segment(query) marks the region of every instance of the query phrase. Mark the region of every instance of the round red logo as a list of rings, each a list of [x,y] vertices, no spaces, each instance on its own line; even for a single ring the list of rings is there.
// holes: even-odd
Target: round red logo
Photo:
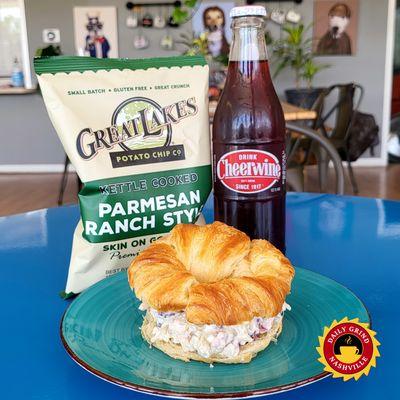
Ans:
[[[357,319],[353,320],[344,319],[338,323],[335,321],[329,328],[325,328],[323,337],[320,337],[320,347],[317,349],[321,356],[320,360],[325,366],[325,370],[333,373],[333,377],[342,377],[346,380],[353,378],[357,379],[363,374],[367,375],[371,366],[375,366],[375,358],[380,355],[376,347],[380,344],[375,338],[375,332],[371,331],[366,323],[360,323]]]
[[[259,150],[237,150],[224,154],[219,160],[216,167],[216,172],[218,177],[224,186],[238,193],[256,193],[264,191],[270,188],[280,180],[281,176],[281,167],[279,161],[276,156],[271,153]]]

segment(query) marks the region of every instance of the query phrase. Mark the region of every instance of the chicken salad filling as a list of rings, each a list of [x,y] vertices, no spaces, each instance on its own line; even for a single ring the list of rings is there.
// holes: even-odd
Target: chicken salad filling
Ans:
[[[263,335],[268,333],[280,323],[286,310],[290,310],[290,306],[284,302],[281,312],[274,317],[270,318],[255,317],[250,321],[237,325],[227,325],[223,326],[215,325],[198,325],[190,323],[186,319],[185,312],[158,312],[154,309],[147,307],[144,303],[140,307],[141,310],[146,310],[153,317],[155,324],[151,336],[151,342],[162,341],[181,345],[184,351],[191,352],[197,352],[201,357],[208,358],[215,355],[224,358],[231,358],[238,355],[241,347],[258,339]]]

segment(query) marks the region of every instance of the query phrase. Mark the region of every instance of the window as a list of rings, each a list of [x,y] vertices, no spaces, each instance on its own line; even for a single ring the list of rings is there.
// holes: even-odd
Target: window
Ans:
[[[0,0],[0,79],[9,78],[12,73],[14,61],[17,58],[24,72],[25,86],[29,88],[32,87],[28,48],[24,2],[23,0]]]

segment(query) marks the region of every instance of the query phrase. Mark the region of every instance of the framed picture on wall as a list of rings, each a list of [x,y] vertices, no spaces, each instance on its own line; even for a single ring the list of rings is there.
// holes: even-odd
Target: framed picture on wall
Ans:
[[[118,57],[117,13],[116,7],[112,6],[102,7],[97,7],[73,7],[74,27],[75,47],[77,55],[85,55],[100,58],[107,58]]]
[[[229,15],[231,9],[235,6],[235,2],[220,2],[216,1],[210,2],[203,1],[192,18],[193,30],[197,36],[204,32],[208,35],[208,45],[210,54],[214,57],[222,56],[227,56],[229,52],[229,44],[231,41],[231,32],[230,25],[231,21]]]
[[[315,40],[314,47],[314,52],[319,55],[336,56],[334,55],[347,56],[356,54],[357,42],[359,4],[359,0],[345,0],[341,1],[333,0],[316,0],[314,4],[314,36]]]

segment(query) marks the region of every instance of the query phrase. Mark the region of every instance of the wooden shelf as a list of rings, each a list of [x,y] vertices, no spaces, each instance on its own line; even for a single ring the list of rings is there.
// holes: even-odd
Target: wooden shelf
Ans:
[[[17,95],[24,94],[28,94],[35,93],[37,90],[37,88],[27,89],[29,88],[15,87],[0,87],[0,95],[10,95],[19,94]]]

